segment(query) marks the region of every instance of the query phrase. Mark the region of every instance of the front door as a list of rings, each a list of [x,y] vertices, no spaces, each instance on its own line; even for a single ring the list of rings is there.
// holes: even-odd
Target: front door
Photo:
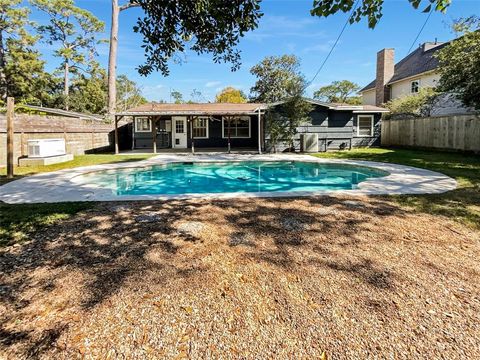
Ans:
[[[177,117],[172,117],[172,148],[187,148],[187,118],[179,116]]]

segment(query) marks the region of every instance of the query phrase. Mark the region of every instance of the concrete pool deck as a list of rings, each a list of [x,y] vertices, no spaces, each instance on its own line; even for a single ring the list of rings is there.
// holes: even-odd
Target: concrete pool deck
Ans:
[[[437,194],[456,189],[457,185],[455,180],[443,174],[423,169],[395,164],[366,161],[327,159],[317,158],[309,155],[287,154],[247,155],[231,154],[206,154],[202,155],[180,154],[163,154],[143,161],[87,166],[29,176],[0,186],[0,201],[11,204],[28,203],[45,203],[83,201],[121,201],[205,198],[218,199],[254,197],[286,197],[340,194],[347,195],[383,195],[406,194]],[[386,171],[391,174],[381,178],[372,178],[359,184],[357,189],[349,190],[303,191],[236,193],[183,194],[179,195],[139,195],[117,196],[109,189],[99,187],[94,184],[78,184],[73,179],[77,176],[97,171],[141,167],[179,162],[264,161],[282,161],[306,161],[310,162],[347,164],[370,167]]]

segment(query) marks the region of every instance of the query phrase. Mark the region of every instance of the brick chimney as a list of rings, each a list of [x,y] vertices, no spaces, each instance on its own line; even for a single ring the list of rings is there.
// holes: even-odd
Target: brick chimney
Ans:
[[[376,83],[376,105],[379,106],[391,99],[390,98],[390,90],[386,85],[394,75],[394,51],[393,47],[388,49],[383,49],[377,53]]]

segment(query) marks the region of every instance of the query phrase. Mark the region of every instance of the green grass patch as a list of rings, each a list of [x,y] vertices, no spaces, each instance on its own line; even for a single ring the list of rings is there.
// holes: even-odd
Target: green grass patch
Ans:
[[[149,154],[142,155],[138,154],[132,155],[97,154],[96,154],[91,154],[87,155],[83,155],[75,156],[72,161],[56,164],[44,166],[31,166],[15,167],[14,172],[15,176],[13,180],[29,175],[32,175],[38,173],[48,172],[84,166],[112,163],[125,162],[130,162],[148,159],[154,155],[147,155]],[[0,185],[12,180],[6,179],[6,168],[0,168]]]
[[[92,207],[95,203],[81,202],[74,202],[70,203],[27,204],[12,205],[0,203],[0,246],[8,245],[26,240],[30,234],[42,228],[53,224],[59,221],[67,219],[78,212]]]
[[[347,151],[320,153],[313,156],[324,158],[351,159],[394,163],[428,169],[442,173],[456,179],[458,183],[458,189],[443,194],[425,195],[406,195],[394,196],[397,202],[421,212],[437,215],[443,215],[476,229],[480,229],[480,156],[455,152],[410,150],[406,149],[389,149],[367,148]]]
[[[85,202],[71,203],[35,204],[28,204],[12,205],[0,203],[0,246],[3,246],[26,240],[31,233],[56,222],[66,219],[80,211],[93,207],[94,203]],[[154,155],[125,155],[103,154],[92,154],[88,155],[75,156],[73,160],[68,162],[46,166],[24,167],[16,167],[14,172],[15,176],[13,180],[26,176],[38,173],[48,172],[77,167],[109,163],[128,162],[132,162],[147,159]],[[0,168],[0,185],[12,180],[6,179],[6,168]]]

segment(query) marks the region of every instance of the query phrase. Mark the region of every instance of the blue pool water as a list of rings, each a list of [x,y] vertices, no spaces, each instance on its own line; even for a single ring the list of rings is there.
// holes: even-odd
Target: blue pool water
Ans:
[[[386,176],[389,173],[376,169],[366,167],[343,164],[330,164],[310,162],[284,161],[268,162],[252,161],[244,162],[200,163],[176,163],[155,166],[123,169],[96,172],[83,175],[77,181],[81,183],[92,184],[102,187],[109,188],[117,195],[159,195],[182,194],[268,192],[303,191],[346,190],[355,189],[359,183],[368,179]]]

